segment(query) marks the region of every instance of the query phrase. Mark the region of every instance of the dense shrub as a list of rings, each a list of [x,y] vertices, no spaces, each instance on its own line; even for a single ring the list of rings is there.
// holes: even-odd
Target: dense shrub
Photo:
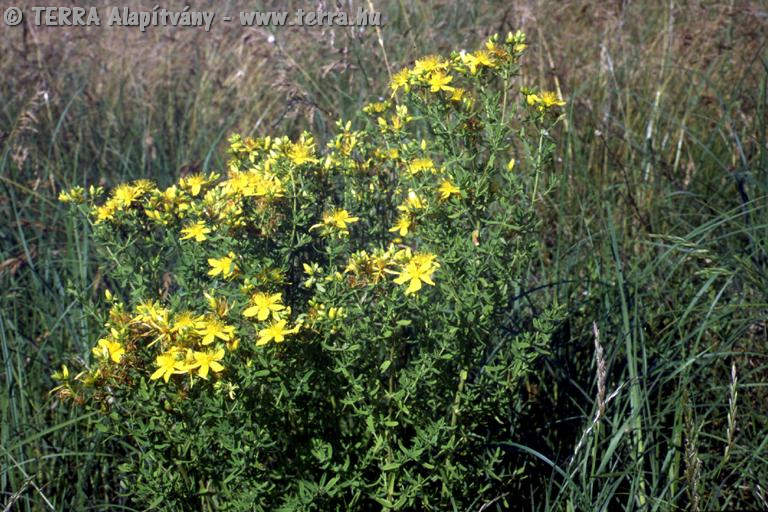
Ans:
[[[526,39],[519,33],[489,40],[483,50],[446,57],[426,56],[392,77],[390,98],[367,105],[358,120],[341,122],[323,150],[308,132],[296,139],[231,136],[226,174],[188,175],[164,190],[145,180],[119,185],[102,202],[100,189],[73,189],[61,196],[88,214],[112,290],[102,307],[107,327],[93,349],[92,363],[77,375],[62,367],[56,392],[85,408],[100,411],[93,419],[124,455],[124,492],[137,505],[165,510],[464,509],[495,499],[522,466],[502,443],[513,438],[519,419],[520,386],[546,348],[558,308],[542,303],[534,313],[515,302],[538,244],[536,206],[545,193],[538,179],[553,149],[547,134],[562,103],[555,94],[521,89],[515,81]]]

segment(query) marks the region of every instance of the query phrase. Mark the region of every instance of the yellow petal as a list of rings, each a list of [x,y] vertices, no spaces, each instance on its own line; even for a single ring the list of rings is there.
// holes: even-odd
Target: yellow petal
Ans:
[[[399,275],[399,277],[395,278],[394,281],[397,284],[403,284],[409,280],[411,278],[404,272]]]
[[[404,293],[408,294],[414,293],[420,290],[422,286],[421,284],[421,280],[419,279],[412,279],[408,287]]]
[[[252,306],[245,309],[242,314],[246,317],[249,318],[255,316],[259,313],[260,308],[256,306]]]

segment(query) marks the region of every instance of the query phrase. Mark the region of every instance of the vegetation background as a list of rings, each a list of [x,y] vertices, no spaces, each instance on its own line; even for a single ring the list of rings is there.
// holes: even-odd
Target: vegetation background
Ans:
[[[338,117],[348,118],[365,103],[387,93],[388,75],[425,54],[477,47],[489,34],[522,28],[531,42],[522,73],[525,83],[559,91],[568,102],[559,133],[555,173],[563,179],[542,212],[544,247],[532,272],[539,283],[515,300],[547,293],[564,305],[569,313],[536,380],[528,383],[529,430],[509,443],[529,465],[516,484],[519,509],[544,510],[618,509],[673,510],[768,509],[768,23],[768,7],[760,1],[544,1],[376,0],[369,2],[213,2],[192,4],[221,13],[247,9],[381,9],[386,24],[380,30],[339,27],[253,28],[216,24],[209,34],[200,29],[75,27],[0,26],[0,388],[0,507],[4,510],[125,510],[112,469],[120,462],[86,438],[79,415],[50,397],[51,374],[69,354],[88,355],[101,327],[81,305],[81,295],[104,292],[86,235],[55,199],[60,191],[75,185],[105,184],[143,177],[165,184],[194,169],[221,169],[224,141],[229,134],[298,133],[308,127],[321,137]]]

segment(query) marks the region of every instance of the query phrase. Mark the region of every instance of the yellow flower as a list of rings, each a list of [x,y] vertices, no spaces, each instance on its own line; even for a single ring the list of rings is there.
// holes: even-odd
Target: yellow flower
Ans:
[[[389,250],[385,251],[381,249],[377,249],[372,254],[368,254],[366,250],[359,251],[351,255],[344,272],[353,275],[349,282],[351,286],[360,286],[372,283],[377,284],[385,275],[388,271],[388,268],[392,263],[391,257],[393,253]],[[337,314],[341,315],[344,308],[338,308]],[[329,309],[329,318],[333,318],[331,312],[334,308]]]
[[[232,351],[236,350],[239,346],[240,342],[238,338],[234,337],[227,342],[227,346],[228,350]]]
[[[278,343],[284,341],[286,335],[292,334],[298,332],[298,326],[291,329],[286,329],[286,320],[278,320],[259,332],[260,339],[256,343],[257,347],[263,345],[271,341]]]
[[[179,349],[174,347],[169,351],[156,357],[157,370],[150,376],[150,380],[156,380],[162,377],[167,384],[172,374],[183,373],[183,361],[178,360]]]
[[[285,306],[281,304],[282,298],[282,293],[270,294],[259,292],[250,297],[252,305],[243,311],[242,315],[248,318],[256,316],[258,321],[266,321],[271,314],[277,320],[279,311],[284,310]]]
[[[333,209],[335,210],[323,214],[322,222],[314,225],[310,227],[310,230],[320,227],[332,228],[336,229],[343,234],[348,234],[348,224],[349,224],[359,221],[358,217],[351,216],[345,209]]]
[[[180,238],[183,240],[193,238],[198,242],[201,242],[207,239],[207,234],[212,231],[207,227],[203,221],[198,221],[182,229],[182,234],[185,235]]]
[[[212,268],[208,271],[208,275],[216,277],[221,274],[223,278],[231,277],[239,269],[234,262],[235,256],[233,252],[229,252],[228,255],[218,259],[210,258],[207,261]]]
[[[406,93],[410,90],[409,81],[409,71],[406,67],[393,75],[390,82],[390,87],[395,94],[402,87]]]
[[[210,318],[196,323],[197,332],[202,338],[201,344],[208,345],[214,342],[216,338],[218,338],[224,341],[229,341],[234,335],[235,327],[227,325],[215,318]]]
[[[340,229],[345,230],[347,229],[347,225],[358,221],[360,219],[357,217],[350,216],[349,212],[343,209],[335,209],[330,215],[328,224],[329,223]]]
[[[105,204],[96,207],[95,211],[95,215],[96,219],[95,222],[96,224],[100,223],[104,221],[112,220],[117,210],[117,205],[114,201],[108,200]]]
[[[406,236],[412,224],[412,221],[409,215],[405,213],[401,214],[396,223],[393,227],[389,229],[389,232],[397,232],[401,236]]]
[[[244,196],[253,196],[282,197],[284,194],[284,186],[277,176],[266,170],[259,170],[253,169],[246,172],[233,176],[230,180],[233,189]],[[297,157],[298,161],[302,161]]]
[[[432,279],[432,275],[439,266],[436,262],[434,255],[427,253],[424,253],[413,256],[394,281],[396,284],[403,284],[408,283],[408,287],[405,291],[406,296],[412,294],[420,290],[423,283],[434,286]]]
[[[541,93],[539,97],[541,105],[545,108],[550,108],[554,106],[560,107],[564,106],[567,102],[560,100],[555,92],[546,91]]]
[[[172,331],[178,333],[182,333],[190,330],[196,327],[197,322],[199,322],[201,318],[195,317],[191,312],[184,312],[177,315],[176,316],[173,323]]]
[[[450,99],[453,101],[460,102],[465,98],[466,90],[462,88],[454,88]]]
[[[436,268],[440,266],[436,262],[436,255],[429,253],[417,253],[411,257],[411,261],[415,263],[420,266],[433,266]]]
[[[397,207],[397,209],[403,212],[408,212],[417,210],[425,207],[424,201],[412,190],[410,190],[407,197],[405,202]]]
[[[195,196],[199,195],[203,187],[207,182],[206,178],[200,174],[195,174],[180,179],[179,184],[182,188],[188,191],[190,195]]]
[[[407,169],[410,175],[415,175],[423,171],[434,170],[434,164],[432,160],[428,158],[415,158],[408,164]]]
[[[420,75],[444,69],[447,67],[448,63],[438,56],[434,55],[429,55],[415,61],[413,70],[416,75]]]
[[[442,71],[434,71],[430,76],[428,80],[430,87],[430,92],[434,92],[434,93],[445,90],[446,91],[452,91],[453,87],[447,85],[452,81],[453,77],[449,75],[447,75]]]
[[[308,162],[315,162],[314,153],[314,146],[313,139],[309,136],[303,133],[298,142],[291,143],[287,155],[295,165],[301,165]]]
[[[539,94],[531,93],[526,95],[526,100],[529,106],[537,106],[539,111],[544,111],[553,107],[563,107],[567,102],[560,100],[555,92],[545,91]]]
[[[476,65],[488,67],[494,67],[497,65],[492,58],[491,54],[486,50],[478,50],[474,55]],[[488,48],[492,50],[494,48]]]
[[[511,172],[514,168],[516,163],[516,161],[514,158],[510,160],[507,165],[507,170]]]
[[[125,352],[123,345],[119,342],[103,338],[98,341],[97,345],[92,349],[92,353],[97,357],[103,359],[109,359],[118,364]]]
[[[364,106],[362,109],[363,112],[369,114],[376,114],[381,113],[388,109],[390,105],[388,102],[373,102]],[[406,71],[406,83],[407,81],[407,69]]]
[[[471,75],[477,75],[479,67],[487,67],[492,68],[497,66],[497,64],[493,59],[491,53],[487,50],[479,50],[474,53],[465,53],[461,55],[461,61],[469,70]]]
[[[123,183],[117,186],[113,191],[112,196],[120,209],[128,207],[137,199],[141,192],[140,188],[132,184]]]
[[[147,300],[138,304],[135,309],[136,313],[134,321],[151,324],[154,326],[165,325],[168,323],[168,317],[169,313],[167,309],[163,307],[157,302],[151,300]]]
[[[218,372],[224,370],[224,367],[218,362],[223,358],[225,353],[224,349],[218,349],[220,350],[203,352],[195,351],[193,354],[193,362],[187,365],[184,369],[188,371],[190,370],[197,369],[198,374],[201,378],[206,379],[209,371]]]
[[[460,189],[453,184],[448,180],[444,180],[438,188],[438,192],[442,200],[446,200],[450,198],[451,195],[460,195]]]
[[[183,200],[183,196],[179,189],[176,185],[172,185],[163,191],[160,197],[162,201],[167,207],[171,207],[177,203],[179,203]]]

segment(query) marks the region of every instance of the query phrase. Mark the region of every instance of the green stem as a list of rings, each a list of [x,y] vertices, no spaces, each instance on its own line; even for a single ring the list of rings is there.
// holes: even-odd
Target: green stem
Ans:
[[[392,413],[392,395],[394,388],[394,371],[390,369],[388,381],[389,403],[388,418],[391,419]],[[396,471],[391,471],[389,477],[387,493],[387,501],[391,503],[393,498],[396,475]],[[393,461],[393,454],[390,442],[389,428],[386,432],[388,456],[387,457],[387,464],[391,464]],[[394,360],[394,344],[390,348],[389,360],[391,365]]]
[[[544,135],[542,131],[539,136],[539,140],[536,158],[535,178],[534,183],[533,192],[531,200],[532,205],[535,201],[537,192],[539,177],[541,170],[541,160],[543,141]]]
[[[503,129],[505,122],[505,117],[508,98],[509,77],[508,70],[505,70],[504,74],[503,97],[502,103],[501,122],[501,128]]]

